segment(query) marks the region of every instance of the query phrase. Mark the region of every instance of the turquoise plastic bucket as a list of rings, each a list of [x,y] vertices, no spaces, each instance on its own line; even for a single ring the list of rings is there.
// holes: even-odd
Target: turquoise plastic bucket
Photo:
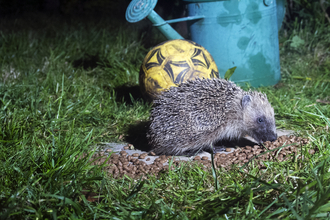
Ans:
[[[185,0],[188,5],[188,16],[204,16],[204,19],[192,21],[188,21],[189,28],[192,40],[200,44],[208,50],[212,55],[218,67],[220,77],[223,78],[225,73],[228,69],[236,66],[237,68],[230,80],[231,80],[243,86],[246,82],[255,87],[273,85],[277,83],[280,79],[279,43],[278,40],[278,30],[277,11],[275,0],[231,0],[221,1]],[[280,4],[285,4],[282,0]],[[284,5],[280,6],[284,9]]]

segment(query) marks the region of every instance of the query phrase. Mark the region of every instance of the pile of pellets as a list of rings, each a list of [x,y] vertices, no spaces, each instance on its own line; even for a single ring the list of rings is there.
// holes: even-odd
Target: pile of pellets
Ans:
[[[264,167],[262,161],[282,161],[294,158],[293,156],[298,155],[297,159],[309,159],[307,158],[302,158],[301,154],[298,154],[303,145],[308,144],[308,139],[304,139],[300,137],[292,136],[282,136],[273,142],[266,141],[263,146],[261,145],[247,146],[235,149],[233,152],[227,154],[223,153],[218,153],[214,154],[214,164],[216,168],[222,167],[225,168],[229,168],[233,163],[241,166],[250,161],[254,161],[260,168]],[[156,156],[153,152],[147,153],[128,155],[126,151],[124,150],[118,154],[112,153],[104,168],[109,174],[115,178],[121,178],[125,175],[132,178],[141,178],[139,177],[147,178],[148,175],[157,175],[162,171],[166,171],[170,168],[168,164],[172,161],[171,169],[174,169],[174,167],[181,166],[185,163],[199,163],[203,165],[202,168],[206,170],[212,167],[210,159],[206,156],[201,157],[199,156],[195,156],[192,161],[184,161],[174,157],[162,155],[156,158],[152,164],[148,164],[140,159],[146,159],[146,161],[150,160],[149,156]],[[109,149],[104,152],[96,153],[92,159],[99,158],[91,164],[95,165],[100,165],[105,162],[111,150]],[[314,154],[315,150],[310,149],[308,154]]]

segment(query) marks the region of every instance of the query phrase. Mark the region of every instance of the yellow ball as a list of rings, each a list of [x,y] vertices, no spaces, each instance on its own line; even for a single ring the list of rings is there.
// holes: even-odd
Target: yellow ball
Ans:
[[[147,99],[151,100],[155,98],[163,91],[173,86],[177,86],[183,82],[199,78],[217,78],[219,75],[217,67],[210,53],[202,46],[194,42],[187,40],[168,40],[154,47],[146,56],[141,66],[139,78],[141,90],[143,94]]]

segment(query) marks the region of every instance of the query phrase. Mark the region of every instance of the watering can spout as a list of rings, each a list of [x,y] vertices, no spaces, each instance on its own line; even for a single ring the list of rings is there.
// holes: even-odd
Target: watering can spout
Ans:
[[[153,24],[153,25],[159,29],[159,30],[166,38],[170,40],[177,39],[184,39],[181,35],[170,26],[169,23],[181,22],[183,21],[201,19],[205,17],[203,16],[192,16],[184,18],[175,19],[166,21],[163,19],[153,10],[157,3],[157,0],[132,0],[127,9],[125,14],[126,20],[132,23],[134,23],[142,20],[147,17]]]

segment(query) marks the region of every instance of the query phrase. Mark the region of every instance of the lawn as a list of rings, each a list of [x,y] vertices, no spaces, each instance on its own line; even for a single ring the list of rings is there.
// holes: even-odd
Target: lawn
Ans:
[[[277,128],[294,130],[296,135],[310,139],[309,144],[302,147],[301,154],[292,156],[292,160],[280,162],[265,161],[266,168],[261,170],[251,162],[241,169],[238,165],[227,169],[205,170],[199,165],[194,164],[177,167],[156,177],[151,175],[145,180],[127,178],[115,179],[110,176],[99,166],[92,165],[90,159],[94,155],[99,144],[107,142],[124,142],[130,127],[148,120],[151,104],[142,100],[137,91],[139,68],[144,57],[152,46],[164,40],[153,28],[151,38],[141,37],[139,25],[131,25],[120,19],[70,17],[32,13],[0,20],[0,171],[0,219],[218,219],[324,219],[330,216],[330,162],[330,131],[330,26],[326,19],[296,19],[285,25],[279,34],[282,79],[278,85],[257,89],[266,93],[274,108]],[[96,194],[97,200],[89,202],[82,190],[88,190]],[[308,149],[316,149],[314,156],[308,153]],[[86,154],[83,159],[77,159]]]

